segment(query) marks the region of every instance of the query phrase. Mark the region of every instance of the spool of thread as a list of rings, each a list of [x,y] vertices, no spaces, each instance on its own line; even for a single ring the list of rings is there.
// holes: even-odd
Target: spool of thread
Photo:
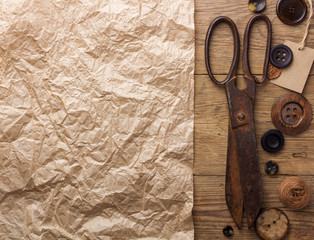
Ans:
[[[299,210],[304,208],[309,205],[310,199],[310,190],[308,186],[304,180],[298,177],[289,177],[283,181],[279,188],[279,194],[281,202],[286,206],[295,209]]]

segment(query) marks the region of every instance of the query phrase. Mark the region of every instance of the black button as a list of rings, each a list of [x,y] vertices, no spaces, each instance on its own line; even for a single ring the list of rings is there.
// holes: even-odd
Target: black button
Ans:
[[[274,130],[270,130],[263,134],[262,138],[261,139],[261,144],[265,151],[266,150],[268,152],[276,152],[283,148],[284,142],[284,138],[281,132],[273,129]]]
[[[264,10],[266,6],[266,1],[264,0],[249,0],[248,2],[248,6],[251,11],[257,13],[258,13]]]
[[[307,8],[306,4],[304,0],[279,0],[277,4],[276,11],[277,15],[282,22],[289,25],[295,25],[301,22],[305,19],[307,12]]]
[[[226,236],[232,236],[234,232],[232,227],[231,226],[227,226],[223,228],[223,234]]]
[[[277,4],[277,8],[276,9],[277,15],[282,22],[289,25],[295,25],[301,22],[305,19],[307,12],[307,8],[306,4],[304,0],[279,0]]]
[[[291,50],[288,46],[281,44],[278,45],[272,48],[270,55],[270,60],[273,65],[278,68],[284,68],[288,66],[289,66],[293,59],[293,54]]]
[[[278,164],[274,161],[268,161],[265,165],[265,171],[267,174],[271,174],[272,175],[277,173],[279,168]]]

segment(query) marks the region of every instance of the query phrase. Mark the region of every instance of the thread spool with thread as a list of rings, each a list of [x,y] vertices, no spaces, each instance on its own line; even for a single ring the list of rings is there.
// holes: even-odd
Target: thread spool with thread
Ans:
[[[279,188],[279,194],[281,202],[286,206],[291,208],[294,209],[299,210],[304,208],[309,205],[311,195],[310,190],[308,186],[304,180],[298,177],[289,177],[282,182]]]

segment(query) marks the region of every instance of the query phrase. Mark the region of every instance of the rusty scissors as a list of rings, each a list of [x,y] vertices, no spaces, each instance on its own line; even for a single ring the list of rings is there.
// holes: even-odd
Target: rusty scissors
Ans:
[[[208,29],[205,42],[205,56],[206,66],[209,76],[214,83],[220,85],[224,85],[227,97],[229,112],[228,143],[227,154],[226,175],[225,196],[227,205],[237,227],[241,228],[243,208],[245,208],[248,226],[249,230],[259,214],[262,202],[262,187],[261,176],[258,157],[253,114],[253,106],[255,99],[255,93],[256,85],[264,82],[266,78],[268,65],[272,31],[271,23],[268,17],[262,14],[257,14],[250,19],[246,27],[244,36],[243,59],[243,71],[246,82],[246,87],[241,90],[236,87],[236,83],[237,75],[236,75],[240,54],[240,44],[238,31],[234,22],[229,17],[219,17],[213,20]],[[232,31],[234,45],[233,60],[227,77],[222,81],[217,81],[211,70],[209,54],[210,46],[210,40],[214,28],[219,24],[224,22],[228,24]],[[259,20],[265,21],[267,28],[267,40],[266,51],[263,69],[263,74],[260,80],[251,73],[249,62],[249,39],[251,30],[254,23]]]

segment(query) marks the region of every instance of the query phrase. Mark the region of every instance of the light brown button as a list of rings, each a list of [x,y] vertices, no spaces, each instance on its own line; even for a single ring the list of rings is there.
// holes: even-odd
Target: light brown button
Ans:
[[[283,133],[292,135],[300,133],[306,130],[310,124],[312,119],[312,112],[310,104],[305,97],[298,93],[292,93],[281,96],[277,99],[273,105],[271,115],[273,123],[277,129]]]
[[[302,109],[300,105],[296,103],[287,103],[282,109],[281,113],[283,121],[287,124],[292,126],[298,124],[298,123],[302,118],[303,113]]]
[[[278,68],[273,65],[269,62],[268,66],[267,77],[268,79],[272,80],[277,78],[281,75],[282,69],[280,68]]]
[[[276,208],[272,208],[270,209],[264,210],[258,217],[256,221],[256,231],[259,236],[264,240],[279,240],[281,239],[287,234],[289,226],[289,222],[288,218],[285,213],[281,210]]]

